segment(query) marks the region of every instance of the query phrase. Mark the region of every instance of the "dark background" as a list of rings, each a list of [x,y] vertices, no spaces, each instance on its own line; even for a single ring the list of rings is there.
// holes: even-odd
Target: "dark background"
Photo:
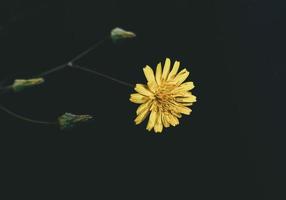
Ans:
[[[107,36],[111,29],[118,26],[137,33],[137,38],[118,45],[108,42],[82,59],[79,63],[128,82],[134,83],[145,82],[142,68],[147,64],[154,66],[169,56],[173,61],[177,59],[191,71],[190,79],[194,81],[196,86],[194,93],[198,98],[198,102],[194,105],[192,115],[181,120],[179,127],[164,129],[162,136],[145,131],[146,123],[136,127],[133,122],[137,105],[130,103],[128,99],[132,89],[87,73],[70,68],[48,76],[44,85],[16,94],[6,94],[1,96],[1,104],[19,113],[32,118],[51,121],[65,112],[80,114],[93,114],[95,118],[94,122],[64,133],[53,127],[30,124],[11,117],[5,113],[0,112],[1,126],[2,155],[1,165],[6,167],[1,173],[9,178],[3,182],[13,191],[9,195],[35,196],[39,192],[38,198],[53,194],[54,190],[61,192],[62,197],[69,195],[76,195],[82,200],[86,194],[92,194],[93,198],[114,199],[129,198],[162,199],[168,197],[172,199],[282,199],[285,177],[285,131],[281,125],[284,121],[285,81],[282,77],[285,73],[285,37],[286,3],[282,1],[251,0],[231,1],[189,1],[185,0],[167,1],[118,1],[114,0],[94,1],[72,1],[0,0],[0,80],[7,79],[7,84],[12,82],[14,78],[28,78],[65,62],[92,44]],[[79,191],[80,186],[84,187],[83,191]],[[26,186],[30,189],[20,190]]]

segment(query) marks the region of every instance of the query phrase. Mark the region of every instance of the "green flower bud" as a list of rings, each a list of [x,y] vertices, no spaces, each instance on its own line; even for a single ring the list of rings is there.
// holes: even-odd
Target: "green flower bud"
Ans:
[[[33,79],[16,79],[12,85],[11,86],[12,90],[15,92],[19,92],[27,88],[42,84],[43,82],[44,84],[44,79],[42,78],[35,78]]]
[[[93,119],[94,118],[90,115],[77,115],[69,113],[66,113],[58,117],[58,123],[61,130],[68,130],[73,128],[77,125],[81,123],[87,122]]]
[[[118,28],[114,28],[111,32],[111,37],[112,41],[116,43],[116,42],[120,40],[132,38],[136,37],[136,34],[132,32],[128,31],[125,30],[117,27]]]

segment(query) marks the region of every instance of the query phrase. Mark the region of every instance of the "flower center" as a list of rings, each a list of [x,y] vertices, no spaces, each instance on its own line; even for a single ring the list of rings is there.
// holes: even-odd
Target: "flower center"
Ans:
[[[177,86],[175,84],[165,83],[164,83],[160,85],[155,93],[155,99],[157,102],[158,107],[165,111],[169,109],[171,105],[173,100],[174,100],[173,93],[172,94],[173,89]]]

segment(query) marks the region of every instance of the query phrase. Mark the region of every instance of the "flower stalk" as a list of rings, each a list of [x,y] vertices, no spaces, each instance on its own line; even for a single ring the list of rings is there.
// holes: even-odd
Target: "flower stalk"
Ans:
[[[75,63],[85,56],[93,51],[103,44],[111,39],[115,43],[119,40],[127,39],[132,38],[136,36],[133,32],[126,31],[120,28],[116,28],[111,31],[109,36],[90,46],[90,47],[74,57],[67,62],[44,72],[30,79],[15,79],[13,84],[8,86],[0,87],[0,94],[3,94],[9,91],[19,92],[27,88],[42,84],[44,81],[44,77],[45,77],[53,73],[57,72],[66,68],[72,68],[77,69],[91,73],[100,76],[118,83],[129,87],[133,87],[133,85],[124,81],[120,80],[108,75],[87,68],[79,65]],[[62,130],[71,129],[76,125],[83,122],[89,121],[94,118],[89,115],[75,115],[70,113],[66,113],[58,118],[56,122],[51,122],[36,120],[23,116],[14,112],[2,105],[0,105],[0,109],[10,115],[18,119],[28,122],[36,124],[47,125],[57,125]]]

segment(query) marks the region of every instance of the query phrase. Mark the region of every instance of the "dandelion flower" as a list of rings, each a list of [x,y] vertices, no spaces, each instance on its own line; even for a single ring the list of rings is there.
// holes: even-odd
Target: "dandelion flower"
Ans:
[[[171,70],[171,62],[169,58],[166,58],[165,63],[163,69],[160,62],[157,66],[155,74],[152,68],[147,65],[143,70],[144,73],[147,80],[147,85],[143,84],[136,84],[135,89],[137,93],[131,94],[130,101],[137,104],[141,104],[138,108],[136,112],[137,116],[135,120],[134,119],[136,126],[142,122],[149,116],[149,120],[146,129],[150,132],[153,128],[156,133],[162,133],[163,127],[167,128],[171,126],[175,126],[179,124],[179,120],[178,119],[182,117],[182,113],[189,116],[192,110],[188,107],[193,105],[194,102],[196,102],[196,97],[190,92],[194,87],[193,82],[184,82],[187,78],[189,76],[189,72],[185,68],[178,73],[180,62],[176,61]]]

